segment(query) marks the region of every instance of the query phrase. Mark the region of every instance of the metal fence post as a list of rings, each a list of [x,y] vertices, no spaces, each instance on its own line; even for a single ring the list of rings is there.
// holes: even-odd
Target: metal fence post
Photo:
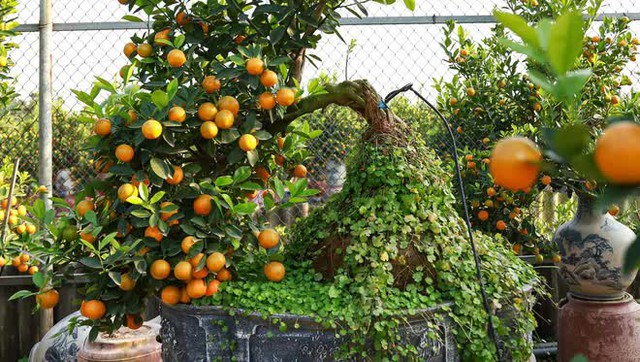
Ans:
[[[51,208],[52,176],[53,135],[52,124],[52,51],[51,47],[53,30],[52,13],[52,5],[51,0],[40,0],[39,45],[39,183],[47,188],[47,192],[44,195],[46,208]],[[40,332],[42,337],[53,325],[54,318],[52,309],[42,309],[40,313]]]

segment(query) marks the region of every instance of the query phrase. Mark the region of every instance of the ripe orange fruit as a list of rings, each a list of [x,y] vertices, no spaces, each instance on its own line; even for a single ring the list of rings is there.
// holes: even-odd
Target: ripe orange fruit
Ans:
[[[460,134],[464,131],[463,130],[461,126],[458,126],[456,130],[457,133]]]
[[[137,176],[134,174],[131,179],[131,181],[130,183],[136,187],[137,187],[140,185],[140,181],[138,181]],[[144,184],[148,186],[150,185],[150,181],[148,177],[148,176],[145,175],[145,177],[143,181]]]
[[[550,176],[546,175],[545,175],[541,178],[541,183],[544,185],[550,185],[552,180]]]
[[[22,262],[21,261],[19,256],[17,256],[12,259],[12,265],[13,267],[17,267],[21,265]]]
[[[155,34],[154,39],[155,44],[162,47],[167,45],[166,43],[158,41],[160,40],[164,40],[169,41],[170,39],[169,34],[171,30],[172,29],[165,29]]]
[[[161,220],[166,221],[172,217],[174,215],[178,213],[178,209],[177,209],[173,211],[165,211],[161,210],[174,204],[170,202],[162,202],[160,205],[161,211],[160,209]]]
[[[25,264],[20,264],[17,269],[18,269],[18,271],[22,273],[26,273],[28,271],[29,265]]]
[[[189,19],[187,15],[184,11],[180,11],[176,16],[176,21],[178,25],[182,27],[188,24],[189,23]]]
[[[0,256],[0,268],[5,266],[6,264],[6,259],[4,257]]]
[[[295,103],[295,93],[292,89],[286,88],[282,88],[277,92],[276,96],[276,100],[279,105],[287,107]]]
[[[120,289],[124,291],[130,291],[134,289],[136,285],[136,281],[128,274],[130,273],[126,273],[121,275],[121,278]]]
[[[493,197],[496,193],[496,190],[492,187],[491,187],[486,190],[487,194],[489,197]]]
[[[195,265],[192,271],[192,278],[197,279],[203,279],[207,277],[209,273],[208,269],[204,267],[198,270],[197,271]]]
[[[560,255],[556,254],[555,253],[552,257],[552,261],[555,263],[560,263],[562,259]]]
[[[26,231],[26,226],[22,224],[23,225],[19,225],[15,228],[15,232],[20,235],[24,234]]]
[[[278,166],[283,167],[285,162],[285,157],[281,155],[276,155],[275,154],[274,159],[275,162]]]
[[[216,277],[219,281],[223,282],[231,280],[232,276],[230,271],[228,269],[224,268],[218,272]]]
[[[169,121],[172,121],[181,123],[185,121],[187,117],[186,112],[183,108],[178,106],[174,106],[169,110],[168,117]]]
[[[81,239],[86,241],[90,243],[94,243],[96,239],[91,233],[81,232],[80,235]]]
[[[270,92],[263,92],[259,97],[259,99],[258,103],[260,107],[261,108],[267,110],[273,109],[276,105],[276,96]]]
[[[118,197],[120,201],[125,202],[128,198],[133,196],[137,196],[138,192],[136,187],[130,183],[126,183],[126,184],[121,185],[118,190]]]
[[[157,226],[151,227],[153,226],[149,226],[145,229],[144,236],[147,237],[154,239],[158,242],[162,242],[163,236]]]
[[[181,50],[177,49],[173,49],[168,53],[167,57],[167,61],[171,67],[178,68],[183,66],[186,62],[186,57],[185,53]]]
[[[140,315],[129,314],[128,313],[126,317],[127,323],[127,327],[130,329],[134,330],[138,329],[142,326],[144,321]]]
[[[451,106],[455,106],[458,102],[458,101],[455,97],[451,97],[453,98],[450,98],[449,103]]]
[[[122,145],[117,146],[115,152],[115,154],[116,158],[122,162],[130,162],[134,157],[135,153],[134,149],[130,146],[125,144],[120,144]]]
[[[180,300],[181,293],[180,289],[176,286],[172,285],[168,285],[163,288],[161,294],[161,299],[163,303],[171,305],[176,305]]]
[[[192,279],[187,283],[186,290],[190,298],[195,299],[203,297],[206,293],[207,289],[207,286],[204,280],[200,279]]]
[[[218,113],[218,110],[213,103],[208,102],[201,104],[198,110],[198,116],[201,121],[213,121]]]
[[[211,197],[210,195],[206,194],[197,197],[194,201],[193,206],[194,212],[198,215],[205,216],[210,214],[212,210]]]
[[[207,288],[205,295],[207,296],[211,296],[215,294],[219,291],[219,287],[221,283],[219,280],[215,280],[215,279],[208,283]]]
[[[42,292],[36,296],[36,300],[38,305],[43,309],[50,309],[54,307],[58,304],[59,298],[59,293],[54,289],[49,289]]]
[[[611,205],[609,209],[608,208],[608,213],[613,216],[617,216],[620,210],[619,206],[617,205]]]
[[[219,130],[218,131],[218,127],[214,122],[208,121],[201,123],[200,131],[202,138],[207,139],[211,139],[215,138],[218,134]]]
[[[192,270],[193,268],[191,264],[189,262],[185,261],[181,261],[175,266],[174,271],[174,276],[179,280],[187,281],[191,279]]]
[[[211,94],[217,91],[221,88],[221,82],[214,76],[206,76],[202,82],[202,86],[206,93]]]
[[[273,261],[264,266],[264,273],[268,280],[274,282],[279,282],[284,278],[285,274],[285,267],[281,262]]]
[[[283,137],[279,137],[277,140],[277,145],[280,150],[282,150],[284,148],[285,142],[286,139]]]
[[[261,81],[262,85],[268,88],[274,87],[277,83],[278,82],[278,78],[277,74],[273,71],[269,70],[265,70],[262,74],[260,78],[260,83]]]
[[[259,167],[255,169],[256,174],[263,182],[267,182],[268,180],[271,176],[269,172],[263,167]]]
[[[136,44],[129,42],[131,43],[127,43],[124,48],[124,53],[127,58],[131,58],[132,55],[136,52],[137,48]]]
[[[232,128],[235,118],[232,112],[228,110],[224,109],[221,109],[218,113],[215,118],[215,123],[218,128],[223,129],[223,130]]]
[[[253,135],[249,134],[243,134],[239,139],[239,148],[246,152],[249,152],[253,150],[257,147],[258,143],[258,141]]]
[[[113,162],[109,160],[104,158],[100,158],[95,164],[96,171],[99,173],[105,173],[109,172],[109,170],[114,164]]]
[[[162,280],[166,279],[169,275],[171,270],[170,264],[164,260],[160,259],[154,261],[151,265],[150,269],[150,273],[153,278],[157,280]]]
[[[191,248],[196,242],[195,238],[192,237],[192,236],[188,236],[184,238],[183,239],[181,243],[181,248],[184,254],[188,254]]]
[[[512,247],[512,249],[516,255],[519,255],[521,253],[522,249],[522,245],[520,244],[514,244]]]
[[[498,142],[493,149],[491,156],[490,171],[494,178],[495,183],[512,191],[517,191],[529,188],[535,182],[539,169],[539,163],[542,156],[537,146],[529,139],[522,137],[509,137]]]
[[[187,293],[186,288],[187,287],[183,287],[180,291],[180,295],[179,299],[180,303],[187,304],[191,302],[191,299]]]
[[[478,216],[479,220],[484,221],[485,221],[489,218],[489,214],[486,210],[482,210],[478,212]]]
[[[223,96],[219,101],[218,105],[221,111],[222,110],[227,110],[231,112],[234,116],[234,117],[237,116],[240,107],[238,102],[234,97],[228,96]]]
[[[465,156],[465,160],[468,161],[472,161],[474,159],[473,155],[468,154],[468,155]]]
[[[203,253],[199,253],[193,257],[190,260],[189,258],[189,262],[193,267],[194,269],[198,267],[205,255]],[[206,265],[206,260],[205,263]]]
[[[95,207],[94,203],[90,200],[82,200],[76,205],[76,209],[77,213],[80,217],[84,217],[84,216],[88,211],[92,211]]]
[[[629,121],[615,123],[607,127],[604,132],[597,140],[594,154],[594,158],[597,166],[607,180],[614,184],[629,185],[635,185],[640,184],[640,164],[638,161],[640,158],[640,125]]]
[[[81,314],[85,317],[89,319],[96,320],[101,319],[106,313],[106,308],[105,304],[101,301],[97,300],[90,300],[88,301],[83,301],[81,307]]]
[[[137,50],[139,55],[144,58],[149,57],[153,54],[153,46],[149,44],[145,43],[142,44],[141,43]]]
[[[303,178],[307,176],[307,170],[305,166],[303,165],[296,165],[294,169],[294,176],[298,178]]]
[[[496,228],[501,231],[505,230],[506,228],[506,223],[502,220],[498,220],[496,223]]]
[[[258,241],[260,246],[266,249],[272,248],[278,245],[280,237],[278,233],[273,229],[266,229],[261,231],[258,237]]]
[[[536,102],[533,106],[533,110],[537,112],[539,112],[540,111],[542,107],[540,103]]]
[[[474,88],[470,87],[469,86],[466,90],[467,95],[471,97],[475,96],[476,94],[476,90]]]
[[[243,35],[239,35],[234,38],[234,43],[237,44],[241,44],[246,38],[247,37]]]
[[[247,60],[246,65],[247,72],[252,75],[259,75],[263,73],[264,71],[264,62],[261,60],[257,58],[251,58]]]
[[[111,132],[112,128],[110,120],[106,119],[98,119],[94,124],[93,130],[95,134],[100,136],[103,137],[107,136],[112,133]]]
[[[161,136],[163,128],[160,122],[152,119],[147,121],[143,124],[143,125],[141,129],[143,135],[146,139],[153,140],[157,139]]]
[[[178,166],[173,166],[174,171],[172,177],[169,177],[165,180],[171,185],[177,185],[183,180],[184,174],[182,168]]]
[[[42,185],[40,185],[37,190],[37,191],[39,194],[43,194],[47,192],[48,191],[46,186]]]
[[[32,275],[36,274],[39,270],[40,269],[36,266],[32,266],[28,268],[28,274]]]
[[[206,262],[206,266],[209,271],[216,273],[220,272],[225,266],[226,264],[226,260],[225,256],[221,253],[217,252],[214,252],[207,257]]]
[[[614,106],[615,105],[619,104],[620,100],[620,98],[616,95],[612,95],[611,98],[611,102]]]

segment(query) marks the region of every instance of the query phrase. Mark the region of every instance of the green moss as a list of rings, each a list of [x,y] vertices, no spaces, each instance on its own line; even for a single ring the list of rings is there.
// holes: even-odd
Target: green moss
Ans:
[[[395,360],[402,356],[416,358],[414,347],[401,345],[397,330],[403,319],[392,318],[400,312],[409,312],[449,301],[454,303],[447,312],[456,324],[454,332],[464,360],[485,361],[495,360],[494,346],[487,334],[487,317],[483,307],[473,256],[463,220],[456,214],[449,174],[444,171],[435,155],[416,135],[409,145],[403,146],[401,140],[383,137],[367,143],[358,150],[349,161],[347,181],[342,192],[332,197],[327,204],[312,211],[309,217],[299,221],[290,231],[286,260],[307,260],[301,263],[287,265],[288,275],[282,283],[237,282],[228,284],[213,300],[214,304],[260,312],[270,315],[284,312],[313,316],[329,327],[335,327],[335,321],[346,329],[353,343],[343,349],[341,357],[354,357],[366,355],[365,341],[372,341],[376,351],[375,356],[366,356],[377,360]],[[507,318],[493,318],[496,329],[514,361],[527,360],[532,350],[526,336],[536,326],[530,307],[533,293],[525,292],[527,285],[537,286],[537,277],[532,268],[520,260],[503,246],[499,236],[491,237],[475,232],[475,240],[482,264],[487,293],[496,312]],[[342,261],[329,272],[317,273],[310,267],[325,264],[327,257]]]

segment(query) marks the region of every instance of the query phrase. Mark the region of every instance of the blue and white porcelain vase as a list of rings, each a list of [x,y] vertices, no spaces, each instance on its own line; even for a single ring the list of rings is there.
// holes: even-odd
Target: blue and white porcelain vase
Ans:
[[[594,211],[594,199],[586,195],[579,195],[577,212],[572,220],[559,227],[554,236],[553,241],[557,244],[561,257],[561,262],[557,264],[560,269],[560,274],[568,285],[571,293],[578,297],[595,300],[616,300],[622,298],[626,289],[634,280],[637,270],[632,271],[626,274],[622,271],[625,253],[636,237],[632,230],[618,221],[607,212]]]

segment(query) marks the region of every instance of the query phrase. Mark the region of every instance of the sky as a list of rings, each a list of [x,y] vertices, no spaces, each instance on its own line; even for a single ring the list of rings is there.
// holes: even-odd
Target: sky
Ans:
[[[354,38],[358,45],[349,57],[348,77],[352,79],[367,78],[383,94],[410,82],[424,87],[425,92],[432,96],[431,82],[433,78],[449,75],[439,43],[442,38],[442,25],[411,25],[344,26],[339,29],[347,42]],[[95,76],[114,80],[119,69],[129,62],[122,53],[123,46],[136,31],[107,31],[69,32],[55,32],[53,36],[54,86],[54,95],[63,99],[67,107],[78,110],[80,106],[71,93],[72,89],[88,90]],[[503,5],[501,0],[465,0],[438,1],[416,0],[417,8],[413,13],[403,7],[401,3],[387,6],[372,3],[367,6],[370,17],[399,16],[488,15],[494,7]],[[114,0],[52,0],[54,23],[122,21],[122,16],[127,15],[126,8]],[[16,63],[12,73],[17,77],[17,91],[23,98],[37,90],[38,50],[38,33],[25,33],[15,39],[21,46],[10,55]],[[347,45],[334,36],[325,36],[315,53],[323,59],[321,70],[308,65],[304,78],[309,79],[323,71],[336,74],[339,79],[344,79]],[[21,0],[18,12],[18,20],[22,23],[37,23],[39,15],[38,0]],[[640,13],[640,2],[632,0],[605,1],[604,12]],[[464,28],[478,40],[489,33],[491,24],[466,24]],[[632,27],[640,34],[640,21]]]

